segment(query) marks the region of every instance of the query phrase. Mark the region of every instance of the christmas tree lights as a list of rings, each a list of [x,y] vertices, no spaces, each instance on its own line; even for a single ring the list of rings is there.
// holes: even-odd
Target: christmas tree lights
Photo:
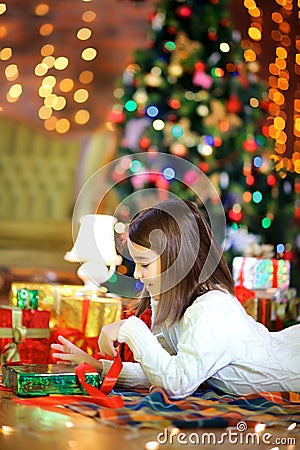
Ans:
[[[295,192],[295,175],[283,170],[283,175],[276,172],[274,162],[270,156],[274,153],[275,142],[270,114],[269,86],[259,78],[259,42],[262,30],[262,17],[259,8],[250,8],[253,20],[248,31],[252,41],[243,41],[230,16],[229,2],[225,0],[164,0],[158,2],[155,11],[148,20],[150,25],[145,48],[136,50],[124,72],[120,85],[115,91],[116,102],[109,116],[109,126],[119,130],[120,138],[118,152],[120,156],[142,152],[151,154],[166,153],[187,159],[208,176],[221,197],[229,227],[245,227],[251,232],[260,235],[263,241],[276,245],[283,242],[293,244],[296,237],[295,219],[299,221],[293,213]],[[147,173],[147,167],[142,167],[143,176],[139,173],[120,185],[120,195],[125,196],[138,189],[162,186],[180,197],[195,200],[187,186],[193,185],[193,174],[188,172],[180,184],[169,166],[167,172],[150,177]]]

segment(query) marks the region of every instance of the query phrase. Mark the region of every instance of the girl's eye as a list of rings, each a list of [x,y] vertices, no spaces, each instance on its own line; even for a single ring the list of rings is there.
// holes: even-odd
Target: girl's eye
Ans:
[[[141,264],[142,269],[143,268],[146,268],[150,265],[148,264]]]

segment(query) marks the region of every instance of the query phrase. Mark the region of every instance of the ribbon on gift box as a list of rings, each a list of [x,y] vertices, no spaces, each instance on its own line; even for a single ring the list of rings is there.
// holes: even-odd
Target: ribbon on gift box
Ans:
[[[243,285],[243,274],[245,262],[245,259],[243,259],[239,276],[239,284],[237,284],[234,288],[234,292],[236,297],[243,306],[245,307],[246,302],[251,299],[255,299],[256,298],[256,294],[254,291],[247,288]],[[261,323],[266,324],[267,315],[266,310],[266,303],[265,299],[262,299],[262,309],[261,314],[262,312]]]
[[[265,325],[267,325],[267,321],[268,317],[267,312],[267,301],[269,301],[265,298],[262,298],[260,299],[261,303],[261,323]]]
[[[278,271],[279,261],[276,259],[272,258],[271,260],[273,269],[272,286],[272,288],[277,288],[278,286]],[[246,257],[244,257],[242,261],[238,279],[239,285],[243,285],[244,279],[244,268],[246,260]]]
[[[0,308],[6,309],[10,309],[12,313],[12,328],[0,328],[0,338],[12,339],[12,342],[5,345],[4,352],[0,356],[1,365],[8,362],[20,361],[20,355],[18,349],[19,344],[23,343],[26,338],[49,338],[50,333],[49,329],[45,328],[28,328],[22,325],[22,310],[18,308],[9,306],[1,306],[0,304]]]
[[[99,353],[97,356],[103,359],[107,359],[112,360],[112,364],[103,380],[99,389],[87,383],[84,376],[90,372],[95,372],[95,368],[91,365],[85,362],[75,367],[75,372],[80,383],[90,397],[92,397],[92,402],[100,406],[103,406],[109,408],[119,408],[124,406],[124,399],[119,395],[109,396],[116,383],[123,366],[119,353],[118,352],[115,358]],[[18,403],[25,404],[33,404],[36,406],[45,407],[45,405],[51,405],[54,397],[51,396],[46,398],[12,399]],[[90,401],[87,397],[81,398],[71,395],[55,395],[56,402],[59,398],[59,404],[62,405],[71,403],[75,400],[80,401]],[[13,367],[21,363],[5,364],[9,367]]]
[[[88,317],[89,310],[91,301],[88,299],[82,299],[82,323],[81,330],[76,328],[69,327],[65,328],[59,328],[53,331],[51,335],[51,342],[56,342],[59,335],[61,335],[79,347],[86,352],[92,354],[96,353],[98,350],[98,336],[92,337],[86,337],[85,333]]]
[[[255,297],[256,296],[254,291],[250,290],[243,285],[240,284],[234,287],[234,292],[236,297],[240,302],[242,304],[246,302],[248,300]]]
[[[278,260],[273,258],[272,259],[273,273],[272,282],[272,286],[273,288],[278,287]]]
[[[102,406],[113,408],[119,408],[124,406],[124,402],[121,396],[108,397],[108,395],[112,390],[116,383],[123,366],[119,353],[118,352],[116,358],[111,358],[98,352],[98,356],[103,359],[107,359],[114,360],[102,383],[99,389],[95,387],[88,384],[85,380],[85,374],[94,368],[85,362],[75,367],[75,372],[81,385],[82,385],[88,394],[92,397],[98,400],[99,404]]]
[[[255,292],[247,288],[243,285],[243,275],[245,263],[245,258],[243,258],[239,275],[238,284],[234,287],[234,291],[235,295],[242,305],[247,300],[250,298],[255,298]]]

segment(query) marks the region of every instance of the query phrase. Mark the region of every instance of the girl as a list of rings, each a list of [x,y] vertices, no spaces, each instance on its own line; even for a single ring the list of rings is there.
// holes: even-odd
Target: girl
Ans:
[[[99,339],[99,347],[102,352],[115,357],[117,343],[126,342],[133,352],[136,363],[125,362],[118,381],[117,387],[148,387],[155,385],[162,387],[170,398],[178,399],[190,395],[205,381],[212,387],[229,394],[241,395],[266,391],[291,391],[300,392],[300,325],[293,326],[279,332],[272,332],[249,316],[234,295],[233,281],[222,252],[214,240],[209,226],[197,207],[193,203],[176,199],[169,199],[140,213],[129,225],[128,247],[135,264],[134,277],[144,282],[144,289],[139,299],[135,316],[103,327]],[[106,360],[97,361],[60,336],[60,344],[52,344],[52,348],[59,350],[54,356],[77,364],[85,360],[93,365],[105,376],[112,363]],[[150,306],[152,310],[152,327],[151,331],[138,317]]]

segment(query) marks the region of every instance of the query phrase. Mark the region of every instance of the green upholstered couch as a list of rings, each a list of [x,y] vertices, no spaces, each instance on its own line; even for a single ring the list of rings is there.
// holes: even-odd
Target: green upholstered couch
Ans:
[[[87,138],[82,139],[56,136],[38,131],[25,124],[1,117],[0,122],[0,267],[17,266],[45,267],[51,269],[67,268],[70,264],[63,260],[64,253],[72,247],[72,214],[77,195],[84,183],[99,167],[114,158],[115,140],[113,133],[107,130],[99,130]],[[99,192],[95,191],[86,196],[82,208],[83,213],[94,212],[95,200]],[[97,189],[101,189],[101,180],[98,180]]]

